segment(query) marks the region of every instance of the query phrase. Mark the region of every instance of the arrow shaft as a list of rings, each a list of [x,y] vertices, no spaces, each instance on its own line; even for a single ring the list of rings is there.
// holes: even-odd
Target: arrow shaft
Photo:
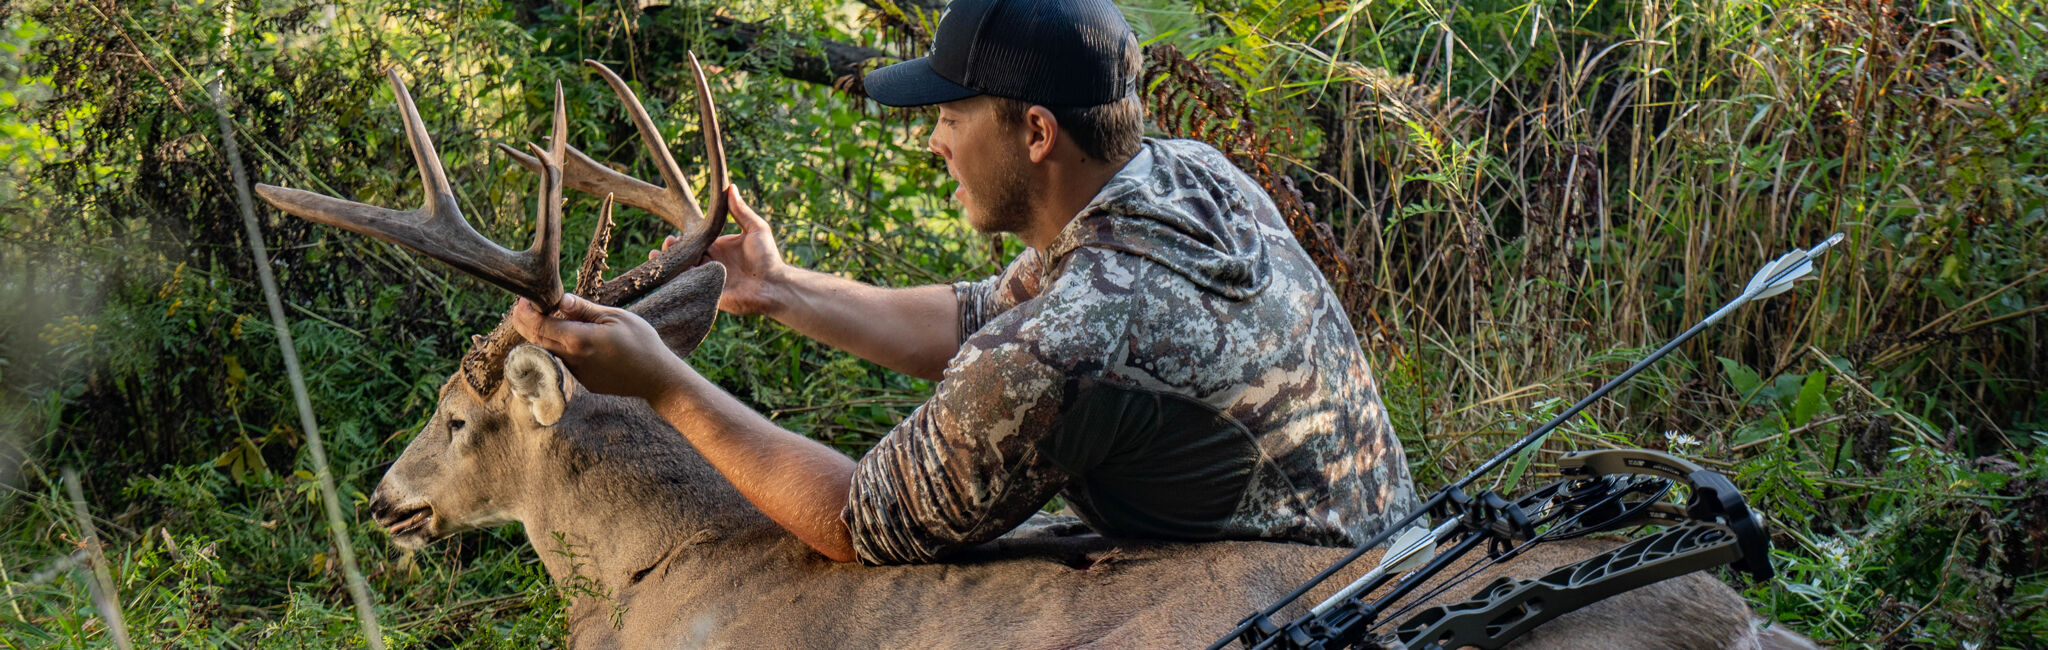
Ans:
[[[1546,436],[1553,430],[1638,374],[1710,326],[1721,317],[1749,299],[1745,296],[1732,301],[1708,318],[1699,322],[1623,372],[1499,453],[1453,485],[1459,488],[1464,488],[1501,465],[1528,446]]]

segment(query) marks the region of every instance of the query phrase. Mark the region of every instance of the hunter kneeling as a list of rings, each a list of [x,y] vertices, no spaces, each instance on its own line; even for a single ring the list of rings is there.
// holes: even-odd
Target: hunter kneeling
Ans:
[[[632,313],[566,296],[559,314],[545,318],[523,299],[513,314],[519,333],[558,356],[591,391],[643,397],[757,508],[831,560],[882,564],[930,562],[1009,532],[1059,494],[1079,518],[1103,536],[1177,540],[1260,539],[1337,546],[1356,545],[1416,505],[1404,458],[1347,315],[1260,187],[1209,146],[1197,142],[1142,139],[1138,43],[1108,0],[958,0],[940,22],[931,55],[875,71],[864,80],[868,95],[887,106],[939,106],[929,148],[945,158],[966,218],[978,231],[1015,233],[1028,247],[1000,274],[980,281],[899,289],[881,288],[784,264],[768,224],[725,187],[741,233],[718,238],[707,255],[731,269],[719,308],[738,315],[766,315],[806,335],[892,369],[939,381],[934,395],[857,462],[817,442],[779,428],[696,373]]]

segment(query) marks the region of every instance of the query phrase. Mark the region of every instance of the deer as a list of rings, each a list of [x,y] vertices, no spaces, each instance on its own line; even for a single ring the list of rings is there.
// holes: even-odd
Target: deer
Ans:
[[[439,390],[437,408],[385,474],[369,499],[369,517],[402,549],[413,550],[456,533],[517,522],[552,580],[568,594],[568,645],[579,648],[773,647],[1004,648],[1155,648],[1205,646],[1347,553],[1348,549],[1259,541],[1183,542],[1105,538],[1059,516],[1041,515],[1007,535],[927,565],[867,566],[829,561],[759,512],[644,401],[586,391],[562,362],[502,323],[473,344]],[[726,224],[728,174],[718,119],[702,67],[690,57],[713,200],[700,206],[649,115],[627,84],[602,63],[588,61],[621,100],[664,184],[659,186],[610,169],[567,144],[565,101],[557,83],[549,147],[499,148],[540,177],[534,243],[526,251],[509,251],[477,233],[462,216],[432,141],[397,70],[387,72],[426,194],[421,207],[403,212],[273,185],[258,185],[258,195],[285,213],[409,247],[551,310],[563,296],[559,265],[563,186],[603,196],[596,233],[574,282],[578,296],[628,309],[651,323],[672,351],[687,358],[712,330],[726,270],[703,255]],[[1514,642],[1521,648],[1709,648],[1814,647],[1781,627],[1764,628],[1735,590],[1708,575],[1694,573],[1634,589],[1554,619]],[[615,279],[604,279],[615,201],[653,213],[681,233],[679,240]],[[1528,579],[1620,545],[1615,539],[1591,538],[1540,546],[1515,560],[1482,568],[1474,585],[1504,577]],[[1302,602],[1319,600],[1380,558],[1372,552]],[[1423,605],[1451,603],[1466,595],[1449,589]]]

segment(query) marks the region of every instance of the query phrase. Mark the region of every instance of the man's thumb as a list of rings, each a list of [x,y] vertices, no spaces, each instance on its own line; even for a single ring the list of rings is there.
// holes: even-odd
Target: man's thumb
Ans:
[[[729,184],[722,191],[726,192],[730,213],[735,221],[740,227],[743,233],[751,233],[765,229],[768,225],[765,219],[750,207],[741,196],[737,186]]]
[[[585,322],[596,322],[608,314],[609,308],[603,306],[569,293],[564,293],[557,309],[557,316],[564,319]]]

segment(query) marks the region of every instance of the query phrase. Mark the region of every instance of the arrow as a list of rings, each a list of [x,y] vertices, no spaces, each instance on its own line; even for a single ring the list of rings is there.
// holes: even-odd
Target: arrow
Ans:
[[[1379,564],[1313,608],[1312,615],[1320,615],[1334,605],[1349,599],[1364,587],[1390,572],[1406,572],[1420,566],[1435,556],[1436,542],[1458,525],[1458,520],[1454,517],[1432,530],[1419,526],[1407,528],[1393,540],[1387,553],[1382,558]]]
[[[1797,280],[1810,276],[1815,271],[1815,261],[1831,247],[1843,240],[1843,233],[1837,233],[1809,249],[1802,250],[1796,249],[1786,253],[1761,269],[1752,277],[1741,294],[1706,319],[1704,323],[1711,324],[1748,302],[1777,295],[1789,290]]]
[[[1767,264],[1752,277],[1742,293],[1703,320],[1697,323],[1593,392],[1481,465],[1452,486],[1463,488],[1537,441],[1596,401],[1734,310],[1757,299],[1776,295],[1790,289],[1796,281],[1812,274],[1815,269],[1814,261],[1844,237],[1843,233],[1837,233],[1809,249],[1796,249]]]

